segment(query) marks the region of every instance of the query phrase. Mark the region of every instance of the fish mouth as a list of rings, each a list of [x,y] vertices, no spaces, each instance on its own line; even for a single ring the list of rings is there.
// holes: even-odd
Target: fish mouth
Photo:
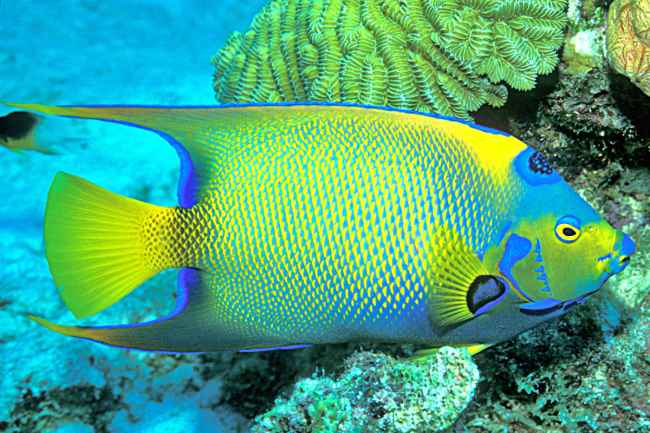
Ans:
[[[616,274],[624,270],[629,264],[631,257],[636,251],[636,244],[630,236],[620,231],[617,231],[614,237],[613,244],[609,253],[598,258],[597,261],[599,264],[607,260],[608,267],[605,271],[609,273],[609,276]]]

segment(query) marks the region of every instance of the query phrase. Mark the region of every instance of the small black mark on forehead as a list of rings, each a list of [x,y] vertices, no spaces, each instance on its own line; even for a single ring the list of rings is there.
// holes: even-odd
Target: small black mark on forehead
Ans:
[[[532,172],[542,174],[549,175],[553,173],[553,168],[550,163],[542,153],[536,150],[530,157],[528,163],[529,167]]]

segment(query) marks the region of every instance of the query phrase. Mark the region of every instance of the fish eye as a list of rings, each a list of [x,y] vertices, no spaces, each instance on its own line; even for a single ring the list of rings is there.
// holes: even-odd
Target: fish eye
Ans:
[[[558,239],[563,242],[568,243],[575,242],[579,238],[581,234],[581,230],[579,226],[579,222],[576,218],[572,217],[564,217],[558,222],[555,228],[555,233]]]

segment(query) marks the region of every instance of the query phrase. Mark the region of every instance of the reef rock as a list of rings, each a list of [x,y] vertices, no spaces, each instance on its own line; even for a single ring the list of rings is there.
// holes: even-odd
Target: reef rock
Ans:
[[[471,401],[479,378],[478,370],[465,350],[442,348],[429,357],[417,361],[397,360],[385,354],[366,352],[358,352],[346,360],[346,370],[336,379],[318,375],[299,381],[288,399],[279,399],[272,410],[258,417],[252,428],[252,433],[326,433],[330,432],[347,433],[366,431],[382,433],[418,432],[423,433],[436,432],[448,428]]]

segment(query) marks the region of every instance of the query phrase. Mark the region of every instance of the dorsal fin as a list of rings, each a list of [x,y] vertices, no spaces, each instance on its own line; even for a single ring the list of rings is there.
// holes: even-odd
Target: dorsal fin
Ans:
[[[181,160],[181,174],[178,192],[179,202],[182,207],[191,207],[198,201],[201,188],[210,188],[216,177],[214,172],[219,170],[219,162],[223,161],[228,145],[218,132],[224,130],[228,124],[233,124],[229,119],[233,113],[228,113],[213,107],[185,107],[174,108],[147,106],[51,106],[36,104],[12,104],[8,105],[45,114],[99,120],[123,124],[153,131],[170,143],[177,152]]]
[[[463,120],[436,115],[392,108],[340,103],[313,103],[298,102],[292,103],[217,105],[213,106],[138,106],[120,105],[50,106],[38,104],[25,104],[5,103],[6,105],[47,114],[101,120],[130,125],[153,131],[171,143],[181,158],[181,181],[179,185],[179,201],[182,207],[190,207],[198,201],[203,191],[213,190],[220,181],[220,174],[225,167],[229,152],[237,146],[238,131],[244,130],[250,133],[286,128],[314,120],[316,114],[331,115],[338,113],[339,117],[350,119],[351,112],[362,110],[373,115],[412,125],[423,124],[451,135],[461,134],[466,141],[483,143],[486,139],[497,140],[494,146],[473,146],[473,151],[482,165],[491,167],[494,177],[501,179],[510,167],[509,163],[495,167],[495,161],[510,161],[503,158],[494,158],[493,149],[499,148],[504,152],[518,152],[524,145],[505,133],[480,126]],[[505,140],[511,145],[503,147],[498,144]]]

